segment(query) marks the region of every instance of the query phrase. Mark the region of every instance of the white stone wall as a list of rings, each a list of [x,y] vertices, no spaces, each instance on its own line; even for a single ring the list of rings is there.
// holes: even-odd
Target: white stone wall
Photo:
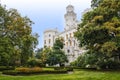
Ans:
[[[49,47],[53,47],[54,42],[55,38],[55,35],[59,32],[55,29],[52,29],[44,31],[44,46]]]

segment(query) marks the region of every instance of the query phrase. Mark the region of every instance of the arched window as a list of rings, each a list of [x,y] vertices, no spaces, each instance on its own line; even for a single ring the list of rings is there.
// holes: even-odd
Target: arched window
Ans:
[[[66,39],[68,39],[68,34],[66,34]]]
[[[46,40],[44,40],[44,44],[46,44]]]
[[[51,43],[51,39],[49,39],[49,45]]]

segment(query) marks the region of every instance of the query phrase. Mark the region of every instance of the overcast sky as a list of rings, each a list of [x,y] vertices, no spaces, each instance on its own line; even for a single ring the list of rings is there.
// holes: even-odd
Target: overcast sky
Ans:
[[[34,33],[38,33],[40,37],[39,38],[39,43],[38,48],[43,47],[43,33],[45,29],[54,28],[58,27],[58,30],[63,31],[64,27],[64,15],[66,12],[66,6],[68,6],[70,4],[74,6],[75,10],[75,11],[77,14],[77,19],[80,20],[81,18],[81,14],[86,8],[90,8],[91,2],[91,0],[1,0],[2,5],[6,5],[8,9],[10,8],[14,8],[18,10],[19,14],[20,12],[22,16],[27,16],[36,24],[32,25],[33,34]]]

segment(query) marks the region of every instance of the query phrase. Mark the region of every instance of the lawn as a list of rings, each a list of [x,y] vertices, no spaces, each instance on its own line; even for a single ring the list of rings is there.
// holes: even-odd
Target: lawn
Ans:
[[[71,74],[50,74],[38,75],[24,76],[13,76],[1,75],[0,73],[0,80],[120,80],[120,71],[115,71],[109,72],[111,71],[107,72],[109,71],[105,72],[107,71],[102,72],[92,71],[76,70]]]

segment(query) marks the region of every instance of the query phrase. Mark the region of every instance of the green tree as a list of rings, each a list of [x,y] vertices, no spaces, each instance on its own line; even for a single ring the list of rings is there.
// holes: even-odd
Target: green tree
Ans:
[[[35,57],[38,59],[42,58],[41,57],[42,51],[43,53],[43,48],[40,48],[39,50],[39,48],[35,51],[36,53]]]
[[[45,48],[38,49],[36,52],[36,58],[40,60],[38,61],[40,61],[42,66],[45,66],[46,62],[47,63],[49,56],[51,52],[51,49],[47,47],[43,47]]]
[[[100,64],[105,63],[105,67],[103,68],[110,68],[110,65],[107,65],[107,61],[108,63],[111,59],[112,62],[117,62],[119,65],[120,61],[120,8],[119,10],[120,5],[120,1],[118,0],[92,0],[92,10],[83,15],[82,23],[79,26],[76,33],[75,32],[75,37],[79,40],[80,44],[80,46],[86,46],[86,50],[87,48],[88,50],[87,54],[88,53],[92,55],[95,53],[97,54],[101,54],[101,56],[98,56],[97,63],[91,63],[91,65],[98,65],[96,66],[101,67]],[[100,62],[101,60],[102,62],[102,63]],[[88,60],[90,60],[89,58]]]
[[[63,38],[57,38],[55,41],[54,46],[53,44],[52,52],[49,54],[47,62],[49,65],[54,65],[59,64],[60,66],[64,65],[64,63],[68,61],[67,58],[67,56],[66,56],[64,51],[62,50],[64,45],[63,40]]]
[[[19,12],[15,9],[7,9],[4,7],[0,6],[0,18],[4,20],[2,21],[4,22],[0,23],[0,58],[1,56],[0,61],[1,64],[0,65],[16,65],[17,62],[21,63],[21,65],[25,65],[25,64],[29,58],[30,57],[32,57],[32,54],[34,50],[33,50],[38,43],[37,39],[38,35],[37,34],[33,35],[32,36],[32,31],[31,26],[33,23],[30,19],[26,17],[22,17]]]

